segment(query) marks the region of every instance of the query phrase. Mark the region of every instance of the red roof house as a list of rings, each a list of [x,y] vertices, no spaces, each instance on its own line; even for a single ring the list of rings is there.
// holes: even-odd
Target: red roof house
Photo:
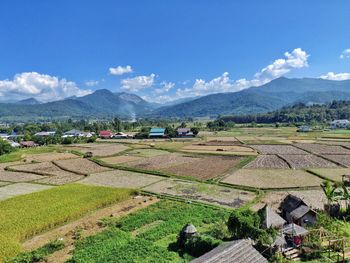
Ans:
[[[102,138],[105,139],[110,138],[114,135],[113,134],[111,131],[105,130],[104,131],[100,131],[99,135],[101,139]]]

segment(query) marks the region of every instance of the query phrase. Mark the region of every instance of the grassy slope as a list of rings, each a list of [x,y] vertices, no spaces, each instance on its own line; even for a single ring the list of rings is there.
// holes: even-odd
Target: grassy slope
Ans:
[[[115,202],[124,200],[131,195],[133,190],[107,188],[73,184],[53,188],[48,190],[16,197],[0,202],[0,262],[5,258],[16,255],[20,250],[20,242],[25,239],[58,225],[77,218],[88,212]]]
[[[54,146],[44,146],[40,147],[32,148],[19,149],[12,152],[8,154],[2,155],[0,157],[0,163],[12,162],[17,161],[24,159],[26,155],[33,154],[48,153],[60,150],[61,148],[62,147],[58,146],[52,145]]]

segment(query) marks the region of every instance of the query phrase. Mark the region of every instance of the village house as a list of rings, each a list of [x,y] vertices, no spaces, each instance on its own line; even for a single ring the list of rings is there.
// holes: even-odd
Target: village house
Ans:
[[[266,263],[268,262],[252,245],[250,240],[244,239],[239,239],[241,240],[236,240],[222,244],[205,254],[191,261],[191,263],[222,263],[226,262],[243,263]]]
[[[149,137],[152,138],[162,138],[166,137],[165,132],[166,129],[164,128],[151,128],[151,129],[149,133]]]
[[[73,137],[82,137],[84,136],[84,132],[74,129],[69,131],[68,131],[63,134],[62,138]]]
[[[300,198],[293,195],[289,195],[282,201],[281,206],[282,216],[286,219],[288,223],[294,223],[302,227],[310,224],[314,224],[316,221],[317,213],[312,209],[301,199]]]
[[[126,139],[131,138],[133,137],[129,135],[122,132],[119,132],[115,134],[114,133],[113,138],[118,139]]]
[[[350,125],[350,121],[346,119],[342,119],[338,120],[333,120],[330,125],[331,129],[347,129]]]
[[[193,137],[194,135],[190,128],[179,128],[178,127],[177,132],[178,137]]]
[[[0,138],[3,139],[8,139],[9,137],[10,136],[6,133],[0,133]]]
[[[313,130],[309,127],[310,126],[305,125],[300,126],[297,130],[297,132],[309,132]]]
[[[99,134],[100,138],[105,139],[109,139],[113,137],[113,133],[111,131],[107,130],[103,130],[99,132]]]
[[[284,228],[282,227],[288,222],[284,219],[271,208],[270,206],[266,205],[260,210],[259,211],[259,215],[261,216],[262,222],[261,224],[264,229],[268,228],[280,229]]]
[[[23,148],[28,148],[40,146],[33,141],[22,141],[21,143],[20,141],[20,146]]]
[[[54,131],[42,131],[40,132],[39,132],[33,135],[40,137],[44,137],[53,136],[57,133]]]

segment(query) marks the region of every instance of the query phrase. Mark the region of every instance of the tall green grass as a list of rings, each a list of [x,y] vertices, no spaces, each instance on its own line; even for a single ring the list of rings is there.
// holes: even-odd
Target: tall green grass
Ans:
[[[19,161],[25,158],[25,156],[29,154],[33,154],[48,153],[60,150],[62,148],[58,146],[40,146],[42,147],[28,148],[22,149],[18,149],[8,154],[1,155],[0,158],[0,163],[4,163],[9,162]]]
[[[127,199],[133,192],[132,190],[90,186],[74,184],[57,187],[47,190],[26,195],[19,196],[0,202],[0,262],[20,252],[20,242],[44,231],[69,221],[80,217],[88,212],[115,202]]]

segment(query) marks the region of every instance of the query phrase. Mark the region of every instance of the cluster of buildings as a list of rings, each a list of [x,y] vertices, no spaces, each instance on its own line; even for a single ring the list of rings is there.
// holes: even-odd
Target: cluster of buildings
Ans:
[[[166,133],[166,129],[164,128],[151,128],[150,132],[149,133],[149,138],[164,138],[169,136]],[[190,128],[178,128],[177,131],[177,136],[180,137],[194,137],[194,135]]]
[[[333,120],[331,123],[330,121],[330,128],[333,129],[349,129],[350,127],[350,121],[346,119],[341,119],[337,120]],[[301,125],[303,126],[298,127],[297,131],[300,132],[308,132],[312,131],[312,128],[310,126],[306,125]]]

